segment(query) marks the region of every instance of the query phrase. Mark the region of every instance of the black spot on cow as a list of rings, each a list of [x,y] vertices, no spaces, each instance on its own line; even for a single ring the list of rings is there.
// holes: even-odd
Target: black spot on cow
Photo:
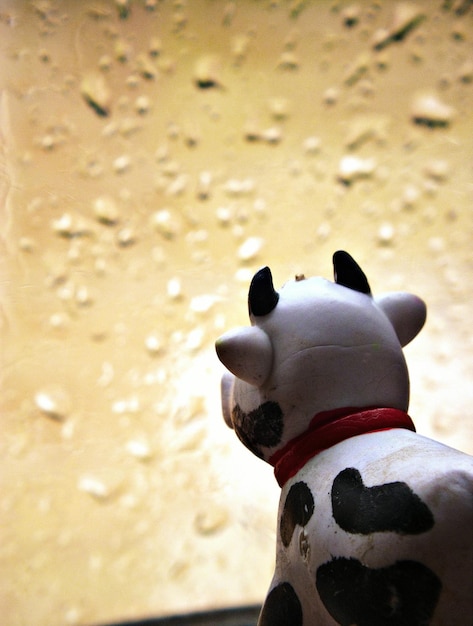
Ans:
[[[283,431],[283,413],[278,403],[271,401],[267,401],[255,409],[248,413],[244,412],[239,405],[235,405],[232,412],[232,420],[236,434],[245,446],[249,448],[253,453],[260,457],[264,456],[261,450],[262,447],[272,448],[280,443]]]
[[[363,483],[360,472],[352,468],[348,468],[339,473],[333,482],[331,495],[333,514],[334,519],[341,528],[350,533],[365,534],[376,532],[391,531],[400,534],[417,534],[422,533],[432,528],[434,524],[433,514],[428,507],[411,489],[405,482],[393,482],[367,488]]]
[[[327,610],[336,622],[342,626],[349,626],[355,624],[359,626],[427,626],[430,622],[441,592],[441,581],[429,568],[418,562],[406,560],[397,562],[389,567],[378,569],[367,568],[355,559],[337,558],[318,567],[316,578],[316,585],[321,599]]]
[[[291,540],[296,525],[305,526],[310,519],[314,511],[314,499],[311,491],[305,482],[301,481],[292,485],[287,495],[281,517],[280,522],[280,535],[284,546],[287,547]]]
[[[288,583],[284,582],[275,587],[269,592],[262,609],[257,626],[303,626],[303,621],[302,607],[298,597],[292,586]]]

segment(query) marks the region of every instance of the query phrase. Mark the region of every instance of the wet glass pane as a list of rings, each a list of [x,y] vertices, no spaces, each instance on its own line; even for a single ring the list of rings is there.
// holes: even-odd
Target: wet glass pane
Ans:
[[[331,276],[332,251],[348,249],[368,272],[373,291],[408,290],[426,299],[429,309],[428,325],[406,351],[412,384],[410,412],[420,432],[472,453],[471,381],[473,25],[468,1],[397,3],[393,2],[158,0],[3,0],[0,4],[0,187],[2,370],[0,602],[4,624],[46,626],[95,624],[261,603],[273,573],[278,488],[271,469],[244,449],[220,417],[220,369],[213,341],[227,329],[247,323],[247,283],[260,265],[270,264],[278,286],[296,274]]]

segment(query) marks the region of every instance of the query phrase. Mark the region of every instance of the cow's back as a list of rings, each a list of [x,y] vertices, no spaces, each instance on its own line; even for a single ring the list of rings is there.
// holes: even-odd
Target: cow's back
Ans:
[[[365,626],[417,626],[428,624],[451,626],[473,624],[473,458],[407,430],[393,430],[351,438],[315,456],[283,487],[279,511],[276,573],[260,621],[261,625],[319,626],[337,624]]]

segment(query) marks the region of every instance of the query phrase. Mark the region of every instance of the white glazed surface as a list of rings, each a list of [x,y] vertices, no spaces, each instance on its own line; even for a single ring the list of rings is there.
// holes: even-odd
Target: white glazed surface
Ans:
[[[471,457],[448,447],[405,430],[394,430],[386,432],[360,436],[343,442],[313,458],[297,475],[286,483],[281,494],[279,520],[282,514],[286,497],[292,485],[300,480],[316,486],[314,493],[315,511],[307,526],[296,528],[290,545],[286,548],[278,541],[276,571],[271,587],[281,580],[290,580],[304,605],[304,625],[331,626],[337,623],[329,614],[319,599],[315,584],[317,567],[337,556],[359,559],[367,568],[379,569],[390,566],[396,561],[413,560],[422,562],[442,580],[442,592],[431,624],[446,626],[463,626],[472,622],[473,616],[471,601],[473,590],[473,547],[471,539],[473,524],[473,461]],[[409,485],[415,485],[415,492],[433,513],[435,524],[430,531],[417,535],[400,535],[393,532],[377,532],[367,536],[344,532],[334,520],[331,513],[330,492],[334,477],[347,466],[359,469],[366,487],[400,480]],[[309,537],[310,555],[306,561],[301,554],[300,545],[303,536]]]

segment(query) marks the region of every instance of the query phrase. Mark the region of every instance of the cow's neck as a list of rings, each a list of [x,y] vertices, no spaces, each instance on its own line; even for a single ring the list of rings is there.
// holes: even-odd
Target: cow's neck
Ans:
[[[281,487],[303,467],[309,460],[319,453],[351,437],[396,428],[404,428],[415,432],[415,426],[407,413],[401,410],[392,408],[367,408],[347,407],[319,413],[313,418],[307,430],[287,443],[283,448],[270,457],[269,462],[274,468],[276,479]]]

